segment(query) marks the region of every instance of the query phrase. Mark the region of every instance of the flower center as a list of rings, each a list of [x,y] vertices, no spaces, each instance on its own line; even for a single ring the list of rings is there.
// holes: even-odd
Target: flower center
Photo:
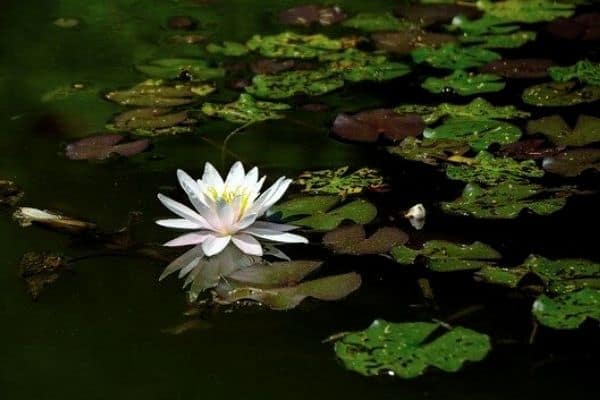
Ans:
[[[246,211],[250,204],[250,192],[246,188],[242,187],[238,187],[232,190],[232,189],[225,187],[221,193],[214,187],[208,187],[207,190],[207,194],[216,202],[224,202],[229,205],[233,204],[235,200],[239,198],[239,203],[236,204],[236,210],[235,208],[236,216],[239,218],[244,215]]]

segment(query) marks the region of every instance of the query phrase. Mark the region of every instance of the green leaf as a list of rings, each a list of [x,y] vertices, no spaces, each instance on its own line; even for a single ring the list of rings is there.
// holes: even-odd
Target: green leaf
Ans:
[[[335,351],[337,355],[343,362],[346,368],[366,376],[379,375],[393,375],[407,379],[423,375],[429,367],[435,367],[447,372],[457,372],[467,360],[473,362],[483,360],[491,348],[489,337],[472,330],[461,327],[455,327],[437,338],[431,339],[433,333],[439,329],[439,324],[422,322],[402,323],[392,323],[382,320],[375,320],[368,329],[363,331],[348,333],[335,343]]]
[[[131,132],[137,135],[148,136],[173,135],[181,133],[188,133],[192,130],[189,125],[188,115],[188,111],[180,111],[174,112],[167,108],[136,108],[136,109],[125,111],[115,116],[112,123],[107,126],[110,130]]]
[[[552,143],[560,147],[569,146],[584,146],[591,143],[600,142],[600,118],[584,115],[580,115],[575,126],[572,130],[560,115],[554,115],[527,122],[527,133],[532,135],[535,134],[542,134],[548,138]]]
[[[349,49],[341,53],[331,53],[320,56],[318,60],[329,62],[324,68],[329,71],[334,71],[340,73],[344,79],[353,82],[368,80],[377,81],[383,81],[392,79],[406,75],[410,72],[410,67],[406,64],[395,62],[391,62],[384,56],[377,56],[354,49]]]
[[[600,63],[594,63],[587,60],[582,60],[572,66],[566,67],[550,67],[548,70],[550,76],[554,81],[565,82],[575,79],[579,80],[580,82],[598,86],[600,85]]]
[[[398,106],[393,110],[399,113],[416,113],[420,115],[427,124],[432,124],[440,119],[448,116],[481,119],[503,119],[526,118],[530,116],[530,113],[521,111],[512,105],[502,106],[495,106],[483,98],[479,97],[468,103],[463,105],[444,103],[433,105],[416,105],[410,104]]]
[[[515,142],[521,137],[521,131],[517,126],[501,121],[483,119],[463,118],[450,118],[443,124],[437,127],[424,129],[424,137],[430,139],[444,139],[457,140],[466,142],[476,151],[481,151],[487,149],[492,143],[506,144]]]
[[[389,252],[393,246],[404,244],[408,241],[408,235],[404,232],[394,227],[383,227],[379,229],[367,238],[365,230],[362,225],[350,225],[338,228],[324,235],[323,240],[324,245],[332,250],[337,254],[365,255],[366,254],[383,254]]]
[[[289,222],[293,221],[294,224],[320,231],[329,231],[334,229],[339,226],[342,222],[348,220],[358,224],[366,224],[372,221],[377,215],[377,208],[370,203],[362,199],[358,199],[334,208],[333,207],[339,203],[340,198],[336,196],[311,196],[309,197],[301,197],[290,200],[272,208],[268,213],[274,218],[283,222]]]
[[[311,35],[303,35],[290,32],[284,32],[279,34],[268,36],[255,35],[245,44],[250,50],[257,51],[264,56],[268,57],[283,58],[315,58],[320,55],[337,51],[342,50],[343,46],[342,41],[329,38],[321,34]]]
[[[467,165],[448,165],[446,172],[448,178],[455,180],[460,180],[466,182],[472,182],[492,186],[504,182],[527,182],[529,178],[540,178],[544,176],[544,171],[537,167],[535,161],[529,160],[519,162],[510,158],[496,157],[486,151],[482,151]]]
[[[192,81],[204,81],[221,78],[226,74],[224,68],[212,68],[205,60],[186,58],[165,58],[151,61],[146,64],[135,66],[139,71],[152,77],[164,79],[174,79],[179,77],[183,74],[190,77]]]
[[[461,70],[484,65],[492,61],[501,59],[501,55],[492,51],[477,47],[461,47],[454,44],[447,44],[439,48],[421,47],[411,52],[414,63],[427,63],[437,68],[442,68],[456,70]]]
[[[569,177],[574,177],[590,169],[594,169],[600,172],[600,149],[592,148],[584,148],[582,149],[569,149],[554,155],[548,156],[544,158],[542,165],[546,171],[559,175]]]
[[[553,299],[543,295],[539,297],[533,304],[532,313],[542,325],[555,329],[576,329],[588,319],[600,320],[600,290],[587,288],[577,292],[569,293],[559,296]]]
[[[359,13],[346,21],[341,25],[348,27],[357,29],[368,32],[385,31],[399,31],[403,30],[414,29],[418,27],[415,23],[405,20],[398,19],[389,13]]]
[[[495,35],[505,35],[519,30],[519,26],[511,23],[513,22],[486,14],[482,18],[471,20],[463,16],[456,16],[452,21],[450,28],[452,30],[458,29],[462,31],[465,37],[472,36]]]
[[[481,0],[477,0],[477,7],[485,11],[485,15],[502,19],[509,21],[529,23],[535,23],[547,21],[551,21],[559,17],[569,17],[574,14],[575,7],[574,5],[553,0],[507,0],[503,1]]]
[[[106,94],[105,98],[118,104],[128,106],[151,107],[173,107],[188,104],[196,101],[197,97],[205,96],[211,93],[215,90],[215,86],[208,84],[202,84],[198,85],[184,84],[167,85],[163,80],[148,80],[136,85],[129,89],[112,91]]]
[[[501,258],[501,254],[486,244],[479,242],[475,242],[471,244],[458,244],[450,242],[437,240],[432,240],[424,244],[421,250],[414,250],[403,245],[397,246],[392,249],[391,254],[395,261],[401,264],[413,264],[418,256],[424,257],[428,268],[437,272],[446,272],[470,270],[475,270],[479,269],[493,261]]]
[[[440,139],[436,140],[428,139],[420,140],[414,137],[406,137],[399,145],[387,147],[388,152],[400,156],[405,159],[413,161],[417,161],[432,165],[438,165],[440,160],[447,160],[450,156],[457,155],[461,155],[467,152],[470,147],[464,142],[457,140]]]
[[[545,83],[532,86],[526,89],[523,93],[522,98],[525,103],[537,106],[549,106],[553,107],[564,106],[571,106],[586,103],[594,102],[600,99],[600,86],[589,85],[580,87],[573,81],[562,83]]]
[[[517,184],[506,182],[494,187],[485,189],[475,184],[469,183],[463,191],[462,196],[451,202],[442,203],[443,212],[469,217],[495,219],[510,219],[515,218],[525,209],[529,209],[538,215],[549,215],[563,208],[566,203],[566,192],[551,192],[538,185]]]
[[[241,56],[247,54],[249,51],[247,47],[243,44],[235,42],[229,41],[224,41],[222,45],[212,43],[206,46],[206,50],[210,53],[221,54],[227,56]]]
[[[522,46],[528,42],[535,40],[537,36],[536,32],[528,31],[517,31],[519,32],[514,32],[502,34],[494,34],[477,36],[473,35],[468,35],[461,38],[461,43],[474,44],[481,48],[517,48]]]
[[[462,96],[467,96],[480,93],[503,91],[505,84],[500,76],[492,74],[476,74],[458,70],[443,78],[430,77],[425,80],[421,87],[433,93],[444,93],[451,90]]]
[[[343,167],[336,170],[329,170],[311,171],[303,172],[293,183],[303,186],[302,192],[313,194],[330,194],[337,195],[344,198],[350,195],[354,195],[362,193],[365,189],[381,189],[384,185],[383,179],[377,170],[366,168],[361,168],[348,175],[348,167]]]
[[[306,94],[312,96],[316,96],[324,94],[337,89],[343,86],[344,82],[337,72],[328,70],[305,71],[301,71],[284,72],[276,75],[256,75],[252,80],[252,85],[245,88],[247,92],[258,97],[276,99],[291,97],[298,94]]]
[[[248,94],[241,94],[239,98],[234,102],[226,104],[219,104],[206,102],[202,106],[202,112],[206,115],[223,119],[234,123],[245,124],[263,121],[271,119],[281,119],[285,116],[279,112],[289,109],[289,105],[281,103],[275,103],[263,101],[258,101]]]

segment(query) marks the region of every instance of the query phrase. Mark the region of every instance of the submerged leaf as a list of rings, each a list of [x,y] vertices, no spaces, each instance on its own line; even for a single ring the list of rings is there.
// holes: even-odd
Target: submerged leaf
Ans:
[[[197,97],[207,95],[213,92],[216,88],[212,85],[206,84],[202,85],[178,84],[170,86],[161,80],[147,80],[127,90],[111,91],[105,95],[106,99],[122,105],[130,106],[151,107],[171,107],[183,105],[191,103],[195,101]]]
[[[422,375],[430,367],[435,367],[447,372],[457,372],[466,361],[481,361],[491,349],[489,336],[461,327],[455,327],[435,339],[431,339],[433,333],[441,327],[438,323],[415,322],[411,323],[392,323],[382,320],[375,320],[367,330],[357,332],[348,333],[335,343],[335,352],[347,368],[366,376],[377,375],[393,375],[408,379]]]
[[[207,45],[206,50],[211,53],[221,54],[225,56],[243,56],[249,52],[248,48],[243,44],[235,42],[229,41],[224,41],[222,45],[212,43]]]
[[[481,151],[487,149],[492,143],[507,144],[517,141],[521,135],[520,129],[516,126],[502,121],[483,119],[466,118],[462,117],[458,118],[450,118],[443,124],[437,127],[424,129],[424,137],[430,139],[445,139],[456,140],[466,142],[476,151]]]
[[[500,76],[492,74],[478,74],[470,73],[460,70],[458,70],[443,78],[428,77],[422,85],[422,87],[433,93],[444,93],[452,91],[462,96],[467,96],[480,93],[495,92],[503,90],[505,85]]]
[[[480,68],[480,72],[491,73],[507,78],[520,79],[522,78],[527,79],[542,78],[548,76],[548,69],[555,63],[550,59],[523,58],[525,59],[505,59],[491,62],[488,64]]]
[[[544,158],[542,165],[546,171],[559,175],[569,177],[574,177],[582,173],[587,170],[595,170],[600,172],[600,149],[591,148],[587,149],[572,149],[561,152],[557,154],[548,156]]]
[[[382,136],[387,139],[393,141],[397,141],[409,136],[417,136],[421,134],[425,128],[425,124],[421,117],[415,114],[400,114],[390,109],[374,109],[376,110],[364,111],[353,115],[343,114],[339,114],[334,121],[332,130],[335,135],[343,139],[360,142],[376,142]]]
[[[523,93],[522,98],[525,103],[537,106],[549,106],[553,107],[562,106],[571,106],[586,103],[594,102],[600,99],[600,86],[595,86],[591,85],[580,87],[573,81],[562,83],[545,83],[529,87]]]
[[[470,149],[469,145],[461,141],[445,139],[434,140],[430,139],[419,140],[413,137],[407,137],[399,144],[395,146],[390,146],[386,148],[390,153],[398,155],[408,160],[421,162],[432,165],[438,165],[439,161],[443,161],[454,155],[461,155],[465,153]]]
[[[318,24],[323,26],[327,26],[338,23],[346,19],[347,16],[342,9],[336,6],[329,7],[311,4],[309,5],[303,5],[291,8],[284,11],[279,14],[279,20],[282,24],[294,26],[300,26],[307,27],[314,24]]]
[[[245,124],[263,121],[271,119],[281,119],[285,117],[280,111],[288,110],[290,106],[283,103],[275,103],[263,101],[258,101],[248,94],[241,94],[238,100],[231,103],[223,104],[211,103],[207,102],[202,105],[202,112],[208,116],[217,117],[238,124]]]
[[[319,96],[344,86],[344,80],[340,77],[336,71],[328,70],[316,70],[314,71],[293,71],[285,72],[275,75],[257,75],[253,77],[251,86],[247,86],[244,90],[253,95],[259,97],[273,99],[278,99],[291,97],[300,94],[305,94],[311,96]]]
[[[594,63],[588,60],[582,60],[571,66],[567,67],[551,67],[548,72],[553,80],[559,82],[566,82],[575,79],[583,83],[586,83],[592,85],[600,85],[600,63]]]
[[[388,252],[392,247],[406,243],[408,240],[408,235],[399,229],[392,227],[383,227],[379,229],[367,238],[365,230],[362,225],[351,225],[338,228],[324,235],[323,240],[324,245],[338,254],[365,255],[368,254],[383,254]]]
[[[569,17],[574,13],[575,5],[553,0],[506,0],[502,1],[480,0],[475,4],[489,16],[516,22],[533,23],[549,21],[559,17]]]
[[[410,53],[414,50],[423,47],[439,47],[445,44],[455,42],[456,38],[452,35],[440,33],[434,33],[416,29],[408,30],[396,32],[380,32],[372,34],[372,39],[377,49],[400,55],[406,55]]]
[[[225,70],[221,68],[214,68],[209,66],[208,62],[200,59],[184,58],[164,58],[150,61],[146,64],[135,66],[139,71],[152,77],[163,79],[174,79],[182,77],[188,80],[195,81],[206,81],[221,78],[225,75]]]
[[[113,155],[118,155],[126,157],[134,155],[143,152],[149,147],[150,143],[149,139],[141,139],[125,143],[121,143],[125,138],[124,136],[115,134],[109,134],[107,135],[100,135],[88,137],[71,143],[66,146],[65,153],[68,158],[74,160],[103,160]]]
[[[255,35],[245,44],[250,50],[257,51],[265,57],[286,58],[314,58],[320,55],[341,50],[345,47],[342,40],[331,39],[321,34],[311,35],[303,35],[290,32],[284,32],[279,34],[268,36]]]
[[[368,32],[387,31],[398,31],[410,29],[417,27],[415,23],[408,21],[399,19],[388,13],[360,13],[342,23],[344,26],[357,29]]]
[[[548,138],[552,143],[558,146],[573,146],[577,147],[600,141],[600,118],[584,115],[580,115],[575,126],[572,130],[560,115],[554,115],[527,122],[527,133],[531,135],[536,134],[542,134]]]
[[[20,274],[26,284],[28,292],[33,300],[37,300],[42,292],[58,280],[62,272],[67,268],[63,257],[59,255],[54,254],[31,252],[27,252],[23,257],[20,263]]]
[[[447,44],[439,48],[433,48],[423,47],[415,50],[411,53],[414,63],[427,63],[437,68],[442,68],[456,70],[460,70],[484,65],[492,61],[502,58],[498,53],[478,47],[461,47],[454,44]]]
[[[370,190],[379,191],[385,189],[384,181],[378,171],[370,168],[361,168],[352,173],[348,174],[348,167],[342,167],[336,170],[306,171],[301,174],[293,183],[303,186],[302,192],[314,194],[331,194],[341,196],[343,199],[349,195],[361,194],[364,190]]]
[[[542,325],[555,329],[576,329],[588,319],[600,320],[600,290],[587,288],[577,292],[565,294],[552,299],[544,295],[540,296],[533,304],[532,313]]]

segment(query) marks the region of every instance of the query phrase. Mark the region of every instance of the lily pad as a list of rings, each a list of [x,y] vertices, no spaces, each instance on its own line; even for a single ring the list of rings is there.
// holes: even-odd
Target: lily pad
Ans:
[[[419,322],[405,323],[392,323],[382,320],[375,320],[367,330],[345,334],[342,338],[335,343],[335,351],[337,355],[343,362],[346,368],[366,376],[379,375],[393,375],[407,379],[414,378],[425,373],[428,368],[433,367],[449,372],[457,372],[466,361],[476,362],[483,360],[491,348],[489,336],[461,327],[456,327],[433,340],[432,335],[441,327],[436,323]]]
[[[537,159],[550,155],[556,154],[559,151],[553,147],[545,147],[546,141],[543,139],[526,139],[520,141],[502,146],[499,151],[500,155],[518,160]]]
[[[357,199],[336,207],[341,199],[336,196],[310,196],[308,197],[299,197],[280,204],[270,209],[269,214],[274,219],[284,222],[293,222],[293,224],[319,231],[331,231],[347,220],[359,224],[366,224],[372,221],[377,215],[377,210],[375,206],[365,200]]]
[[[584,149],[572,149],[561,152],[557,154],[545,157],[542,163],[543,168],[547,171],[559,175],[569,177],[574,177],[582,173],[587,170],[595,170],[600,172],[600,149],[590,148]]]
[[[313,194],[324,194],[337,195],[344,198],[350,195],[355,195],[360,194],[365,190],[381,191],[386,188],[383,178],[377,170],[366,168],[362,168],[348,174],[348,167],[342,167],[336,170],[305,171],[293,183],[303,186],[302,192]]]
[[[561,147],[566,146],[573,146],[577,147],[600,141],[600,118],[584,115],[580,115],[575,126],[572,130],[560,115],[554,115],[527,122],[527,134],[543,134],[554,144]]]
[[[555,298],[551,298],[544,295],[540,296],[533,304],[532,313],[541,324],[554,329],[576,329],[588,319],[600,320],[600,289],[587,289],[562,295]]]
[[[447,44],[439,48],[433,48],[423,47],[415,50],[411,53],[414,62],[419,63],[427,63],[437,68],[457,70],[466,69],[479,66],[484,65],[492,61],[501,59],[500,54],[489,50],[478,47],[461,47],[455,44]]]
[[[282,103],[276,103],[256,100],[251,96],[247,94],[241,94],[238,100],[231,103],[223,104],[211,103],[207,102],[202,105],[202,112],[208,116],[217,117],[238,124],[245,124],[263,121],[273,119],[281,119],[285,116],[280,112],[290,109],[289,105]]]
[[[279,21],[283,24],[293,26],[298,26],[307,27],[316,24],[323,26],[327,26],[335,24],[344,20],[348,17],[343,10],[336,6],[329,7],[318,5],[308,4],[310,5],[303,5],[291,8],[284,11],[279,14]]]
[[[500,76],[492,74],[478,74],[470,73],[460,70],[458,70],[443,78],[430,77],[425,80],[421,87],[433,93],[444,93],[452,91],[462,96],[467,96],[480,93],[496,92],[504,89],[505,85]]]
[[[399,31],[414,28],[418,25],[409,21],[399,19],[388,13],[359,13],[343,23],[344,26],[368,32],[387,31]]]
[[[122,105],[130,106],[149,107],[173,107],[188,104],[194,102],[198,96],[205,96],[213,92],[216,88],[212,85],[208,84],[195,85],[187,84],[166,85],[164,81],[160,80],[147,80],[129,89],[123,90],[111,91],[105,95],[106,99]]]
[[[239,269],[227,276],[228,281],[233,281],[238,285],[245,285],[253,287],[266,289],[275,287],[290,286],[294,285],[300,282],[307,276],[318,269],[323,263],[319,261],[303,260],[296,260],[292,261],[268,263],[261,263]]]
[[[428,125],[436,122],[440,119],[448,116],[455,117],[481,119],[502,119],[525,118],[529,117],[531,113],[520,111],[514,105],[500,106],[495,106],[483,98],[479,97],[468,103],[463,105],[447,103],[443,103],[435,105],[423,105],[409,104],[397,106],[394,110],[399,113],[415,113],[421,115]]]
[[[600,40],[600,13],[585,13],[569,18],[560,17],[549,23],[546,29],[553,35],[564,39],[588,41]]]
[[[594,63],[588,60],[582,60],[572,66],[566,67],[558,67],[558,66],[549,68],[549,74],[554,81],[561,82],[566,82],[576,78],[580,82],[598,86],[600,83],[600,63]]]
[[[399,144],[395,146],[391,146],[387,147],[388,152],[400,156],[405,159],[413,161],[417,161],[432,165],[438,165],[440,161],[447,160],[449,157],[466,153],[470,149],[469,145],[461,141],[444,139],[435,140],[429,139],[420,140],[413,137],[407,137]]]
[[[548,68],[554,64],[551,59],[544,59],[527,58],[523,59],[505,59],[492,62],[480,68],[480,72],[491,73],[507,78],[518,79],[529,79],[542,78],[548,76]]]
[[[250,50],[257,51],[265,57],[284,58],[315,58],[320,55],[341,50],[344,48],[342,40],[331,39],[321,34],[309,35],[303,35],[290,32],[284,32],[279,34],[268,36],[255,35],[245,44]]]
[[[365,255],[368,254],[383,254],[388,252],[394,246],[405,244],[408,240],[408,235],[397,228],[391,227],[383,227],[375,231],[368,239],[363,225],[350,225],[338,228],[324,235],[323,240],[324,245],[338,254]]]
[[[528,209],[539,215],[549,215],[563,208],[566,204],[568,192],[550,191],[539,185],[518,184],[507,182],[485,189],[475,184],[471,183],[464,188],[462,196],[451,202],[442,202],[442,210],[448,213],[468,217],[495,219],[512,219],[518,217],[523,210]]]
[[[382,136],[387,139],[393,141],[397,141],[409,136],[417,136],[421,134],[425,127],[425,123],[419,115],[413,114],[400,114],[390,109],[374,109],[376,110],[364,111],[354,115],[342,114],[338,115],[334,121],[332,130],[335,135],[343,139],[360,142],[376,142]]]
[[[149,147],[150,143],[149,139],[141,139],[123,143],[125,136],[114,134],[107,135],[100,135],[88,137],[71,143],[66,146],[65,153],[67,157],[72,160],[103,160],[108,158],[113,155],[119,155],[125,157],[131,156],[143,152]]]
[[[531,178],[542,178],[545,172],[537,166],[534,160],[530,160],[519,162],[510,158],[496,157],[485,151],[481,151],[473,160],[465,165],[448,165],[446,172],[448,178],[455,180],[460,180],[466,182],[472,182],[492,186],[504,182],[526,182]]]
[[[507,144],[517,141],[521,135],[520,129],[516,126],[502,121],[483,119],[463,118],[450,118],[443,124],[434,128],[426,128],[423,134],[425,138],[438,140],[439,139],[459,140],[467,143],[476,151],[481,151],[487,149],[492,143]]]
[[[344,81],[336,71],[326,70],[318,70],[316,71],[290,71],[275,75],[257,75],[253,77],[251,86],[248,86],[244,89],[249,93],[258,97],[274,99],[288,98],[298,94],[304,94],[312,96],[318,96],[336,90],[344,85]]]
[[[391,62],[384,56],[377,56],[354,49],[349,49],[341,53],[336,53],[326,54],[318,58],[329,63],[324,68],[329,71],[334,71],[341,74],[344,79],[353,82],[368,80],[377,81],[383,81],[392,79],[406,75],[410,72],[410,67],[406,64],[395,62]]]
[[[185,78],[186,80],[197,81],[207,81],[224,77],[226,71],[222,68],[214,68],[209,66],[208,62],[200,59],[184,58],[164,58],[150,61],[146,64],[135,66],[139,71],[154,78],[167,79]]]
[[[456,38],[452,35],[441,33],[428,32],[420,29],[407,30],[396,32],[380,32],[372,34],[372,39],[377,49],[400,55],[405,55],[409,54],[414,50],[423,47],[439,47],[449,43],[456,42]]]
[[[531,41],[535,40],[537,36],[536,32],[530,31],[518,31],[502,34],[493,34],[477,36],[473,35],[468,35],[461,38],[461,42],[467,44],[473,44],[480,48],[489,49],[514,48],[518,48]]]
[[[501,254],[486,244],[479,242],[475,242],[471,244],[458,244],[450,242],[438,240],[427,241],[420,250],[415,250],[403,245],[396,246],[392,249],[391,254],[395,261],[401,264],[412,264],[416,261],[417,257],[424,257],[427,267],[432,270],[438,272],[446,272],[472,270],[477,270],[501,258]]]
[[[519,26],[515,24],[511,21],[486,14],[484,16],[478,19],[470,19],[465,16],[460,15],[453,18],[452,22],[449,28],[452,30],[458,30],[462,31],[465,37],[472,36],[497,35],[502,35],[515,32],[519,30]]]
[[[221,54],[225,56],[242,56],[248,53],[249,51],[247,47],[244,44],[230,41],[224,41],[222,45],[213,43],[207,45],[206,50],[210,53],[217,54]]]
[[[589,85],[581,87],[572,81],[561,83],[546,83],[532,86],[526,89],[523,93],[522,98],[525,103],[537,106],[550,106],[554,107],[579,105],[578,104],[595,102],[600,99],[600,86]]]
[[[188,121],[188,112],[184,110],[175,112],[168,108],[162,108],[155,107],[151,108],[140,108],[124,112],[114,117],[113,124],[108,127],[114,130],[131,132],[137,135],[154,136],[165,134],[189,132],[189,127],[182,126]],[[180,132],[177,128],[181,128]]]
[[[559,17],[569,17],[575,12],[575,5],[562,2],[558,2],[554,0],[507,0],[503,1],[479,0],[476,4],[478,8],[482,9],[489,16],[498,18],[510,21],[528,23],[535,23],[547,21],[551,21]]]

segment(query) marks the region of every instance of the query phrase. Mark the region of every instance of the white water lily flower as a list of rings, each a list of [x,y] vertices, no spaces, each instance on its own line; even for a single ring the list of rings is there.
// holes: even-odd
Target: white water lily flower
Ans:
[[[240,161],[233,164],[224,182],[216,169],[207,161],[201,181],[195,181],[181,169],[177,171],[178,180],[195,209],[190,208],[159,193],[157,198],[171,211],[182,218],[158,220],[157,224],[162,226],[193,231],[168,242],[164,246],[183,246],[200,244],[204,255],[213,256],[219,253],[231,242],[245,254],[259,256],[263,256],[263,249],[257,238],[274,242],[291,243],[309,243],[305,237],[290,233],[296,226],[256,220],[261,217],[282,197],[292,180],[280,177],[271,187],[260,195],[260,191],[265,180],[264,176],[259,180],[258,168],[254,167],[246,174]]]

